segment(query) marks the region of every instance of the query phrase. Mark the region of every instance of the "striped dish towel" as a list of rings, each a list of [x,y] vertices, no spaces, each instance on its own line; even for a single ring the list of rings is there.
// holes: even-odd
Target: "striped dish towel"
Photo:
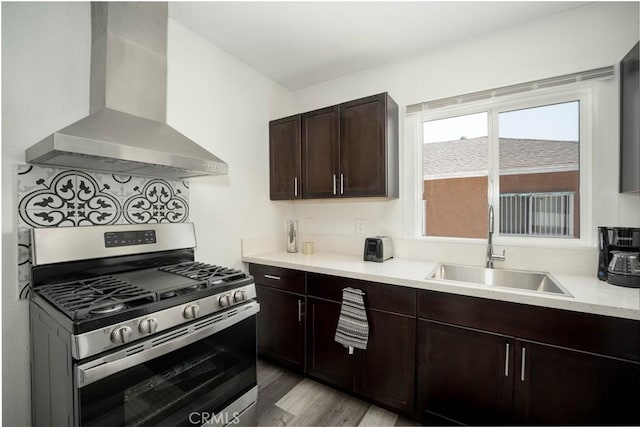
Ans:
[[[369,327],[365,310],[364,302],[363,298],[364,294],[360,289],[355,289],[347,287],[343,291],[341,310],[334,340],[348,348],[349,354],[353,354],[353,348],[366,349],[368,340]]]

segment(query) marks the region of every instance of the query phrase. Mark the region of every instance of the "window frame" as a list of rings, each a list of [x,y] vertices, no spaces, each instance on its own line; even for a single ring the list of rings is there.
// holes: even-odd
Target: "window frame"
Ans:
[[[429,236],[425,235],[425,209],[426,201],[422,200],[422,194],[424,178],[423,165],[423,122],[483,112],[488,112],[488,201],[494,206],[495,222],[494,244],[508,246],[591,247],[595,244],[592,229],[592,190],[593,186],[592,137],[595,133],[595,123],[594,98],[598,95],[593,82],[572,83],[567,87],[559,87],[536,90],[522,94],[508,95],[434,109],[407,116],[407,130],[414,134],[415,146],[414,180],[415,190],[414,195],[415,205],[413,223],[413,237],[417,239],[436,242],[475,243],[485,242],[485,238]],[[499,203],[499,136],[498,132],[499,114],[505,112],[568,102],[579,101],[579,150],[580,204],[574,208],[580,208],[580,238],[570,238],[503,235],[499,233],[500,208]]]

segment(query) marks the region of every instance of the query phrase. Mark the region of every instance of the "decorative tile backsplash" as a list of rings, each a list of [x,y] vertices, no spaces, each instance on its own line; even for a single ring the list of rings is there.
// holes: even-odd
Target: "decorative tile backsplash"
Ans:
[[[30,269],[29,229],[41,227],[70,227],[94,225],[160,223],[177,223],[187,221],[189,213],[189,193],[188,182],[167,180],[158,178],[108,174],[78,170],[70,170],[21,164],[18,168],[18,201],[19,275],[20,297],[24,298],[28,292]]]

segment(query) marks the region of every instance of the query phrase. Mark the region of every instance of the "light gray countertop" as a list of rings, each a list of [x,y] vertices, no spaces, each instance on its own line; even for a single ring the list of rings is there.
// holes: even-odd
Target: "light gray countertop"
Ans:
[[[611,285],[594,277],[577,275],[555,274],[551,271],[552,276],[574,296],[572,297],[540,293],[529,291],[426,279],[427,275],[433,270],[438,263],[431,261],[418,261],[402,259],[391,259],[381,263],[363,261],[361,256],[318,252],[308,255],[298,253],[292,254],[282,251],[243,256],[243,262],[260,264],[311,272],[416,288],[532,305],[636,320],[640,320],[640,289],[627,288]]]

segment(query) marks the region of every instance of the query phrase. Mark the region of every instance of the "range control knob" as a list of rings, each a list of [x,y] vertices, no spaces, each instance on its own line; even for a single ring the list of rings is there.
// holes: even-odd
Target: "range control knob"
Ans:
[[[223,295],[219,297],[219,303],[221,307],[227,307],[231,305],[232,301],[232,299],[230,295],[228,293],[227,295]]]
[[[131,339],[132,329],[128,326],[122,326],[120,327],[116,327],[111,333],[111,339],[112,343],[117,344],[123,344],[127,342]]]
[[[140,333],[144,334],[148,334],[155,333],[158,327],[158,323],[157,319],[153,318],[146,318],[142,320],[141,320],[138,326]]]
[[[185,319],[195,319],[198,317],[199,311],[199,306],[196,304],[190,304],[186,306],[184,310],[183,315]]]
[[[236,291],[233,295],[234,302],[239,302],[247,299],[246,292],[243,290],[238,290],[240,291]]]

